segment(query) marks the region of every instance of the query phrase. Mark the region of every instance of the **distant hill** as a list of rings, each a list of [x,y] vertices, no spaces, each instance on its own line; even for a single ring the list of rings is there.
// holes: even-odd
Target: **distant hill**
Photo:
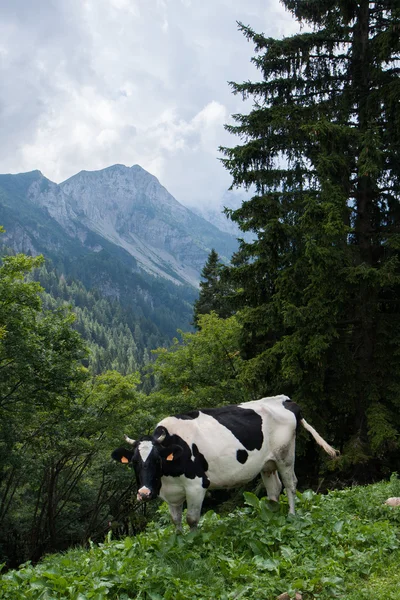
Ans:
[[[81,257],[106,250],[124,262],[127,255],[131,257],[129,263],[132,268],[180,284],[198,285],[200,274],[211,248],[215,248],[222,259],[228,261],[238,245],[234,236],[222,231],[175,200],[155,177],[137,165],[129,168],[119,164],[102,170],[90,172],[82,171],[59,185],[50,181],[38,171],[15,175],[0,175],[0,216],[7,231],[7,242],[19,250]]]
[[[215,248],[221,257],[227,262],[238,245],[235,237],[220,230],[176,201],[156,178],[137,165],[129,168],[119,164],[99,171],[89,172],[83,171],[60,184],[53,183],[38,171],[13,175],[0,175],[0,223],[7,232],[0,237],[0,244],[14,251],[46,256],[49,272],[53,269],[57,277],[65,276],[70,283],[74,280],[88,291],[95,289],[106,299],[119,304],[131,314],[130,323],[143,319],[147,322],[142,331],[146,338],[141,344],[141,357],[150,340],[160,343],[172,339],[178,327],[185,330],[191,329],[193,303],[198,293],[197,288],[201,272],[211,248]],[[149,323],[153,324],[152,336],[148,329]]]
[[[176,282],[184,281],[196,286],[199,281],[199,275],[212,248],[216,249],[220,257],[228,261],[237,247],[236,238],[222,231],[178,202],[159,182],[156,178],[138,165],[128,168],[122,165],[115,165],[102,170],[90,172],[82,171],[58,186],[65,195],[66,206],[63,211],[53,210],[53,216],[60,222],[65,221],[65,217],[72,208],[82,224],[92,231],[123,248],[136,258],[138,265],[149,273],[167,278]]]

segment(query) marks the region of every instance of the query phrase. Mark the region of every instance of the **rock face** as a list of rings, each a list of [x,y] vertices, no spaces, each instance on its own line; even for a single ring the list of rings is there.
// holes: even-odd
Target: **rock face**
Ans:
[[[200,277],[200,273],[212,247],[227,261],[238,246],[235,237],[220,230],[176,201],[156,178],[137,165],[130,168],[122,165],[115,165],[99,171],[82,171],[58,185],[50,181],[37,171],[27,174],[0,176],[0,206],[2,183],[6,188],[9,206],[13,195],[20,202],[38,207],[47,215],[72,239],[98,253],[103,247],[102,239],[121,248],[135,258],[138,267],[152,275],[165,278],[177,284],[188,283],[197,287]],[[25,237],[30,232],[30,251],[35,249],[35,228],[27,229],[20,221],[19,226],[23,228]],[[96,242],[92,243],[94,233]]]
[[[70,227],[76,216],[76,211],[69,199],[63,192],[61,187],[42,176],[34,180],[27,191],[27,199],[41,207],[46,209],[50,216],[54,218],[69,234],[75,234],[75,227]]]

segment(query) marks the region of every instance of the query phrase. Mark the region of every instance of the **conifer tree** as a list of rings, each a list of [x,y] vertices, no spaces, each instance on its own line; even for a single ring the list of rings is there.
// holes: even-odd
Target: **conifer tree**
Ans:
[[[222,274],[224,269],[224,265],[220,260],[218,253],[213,248],[209,255],[206,263],[201,273],[202,281],[200,281],[200,291],[198,299],[194,302],[194,323],[197,328],[199,315],[208,314],[213,310],[219,317],[224,317],[229,316],[226,299],[226,290],[223,283]]]
[[[318,427],[318,417],[325,422],[349,461],[360,463],[385,455],[388,463],[397,456],[400,427],[400,281],[399,257],[400,241],[400,4],[389,0],[286,0],[282,2],[306,28],[298,34],[280,40],[266,37],[241,24],[239,28],[255,46],[254,63],[261,73],[260,81],[231,84],[234,93],[254,100],[251,113],[234,115],[234,124],[225,127],[240,138],[241,144],[231,148],[222,148],[224,165],[233,176],[233,186],[246,186],[254,196],[230,215],[243,231],[255,232],[254,243],[241,242],[241,252],[248,260],[229,272],[236,289],[236,305],[242,309],[243,331],[242,352],[248,360],[247,375],[258,394],[288,391],[304,405]]]

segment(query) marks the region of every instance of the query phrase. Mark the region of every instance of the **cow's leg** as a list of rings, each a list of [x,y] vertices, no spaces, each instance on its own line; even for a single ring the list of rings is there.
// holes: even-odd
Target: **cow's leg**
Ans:
[[[200,519],[202,504],[205,496],[206,490],[200,485],[194,485],[189,487],[186,491],[187,511],[186,520],[191,530],[195,530],[196,529]]]
[[[274,470],[269,469],[265,469],[261,472],[261,476],[266,489],[268,498],[273,501],[278,502],[280,494],[282,489],[282,485],[276,469],[277,469],[276,464]]]
[[[177,531],[182,531],[182,521],[183,503],[179,504],[172,504],[168,503],[169,513],[170,511],[171,518],[175,526]]]
[[[294,463],[287,464],[283,463],[278,463],[277,466],[284,486],[288,497],[289,507],[289,514],[295,514],[295,501],[296,493],[297,479],[294,472]]]

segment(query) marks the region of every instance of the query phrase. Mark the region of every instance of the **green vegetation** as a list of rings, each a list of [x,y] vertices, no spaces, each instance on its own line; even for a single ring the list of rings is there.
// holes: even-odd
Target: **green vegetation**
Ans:
[[[101,374],[110,369],[125,374],[136,372],[146,365],[151,360],[151,350],[170,343],[172,336],[162,332],[164,318],[168,321],[168,310],[160,311],[157,321],[151,318],[146,310],[139,306],[134,308],[122,305],[117,299],[106,298],[96,290],[87,290],[80,281],[68,281],[64,276],[58,277],[55,271],[43,266],[34,272],[34,277],[46,291],[42,292],[43,307],[53,311],[69,305],[75,314],[73,326],[87,343],[90,351],[84,363],[94,375]]]
[[[49,556],[36,566],[24,565],[20,570],[7,572],[0,581],[0,595],[4,600],[25,599],[101,599],[185,600],[274,599],[279,593],[288,592],[293,598],[296,591],[301,592],[304,600],[342,598],[349,600],[383,600],[400,598],[398,562],[400,558],[400,510],[382,505],[387,496],[400,491],[400,482],[394,474],[390,482],[332,492],[326,496],[318,495],[310,490],[298,495],[297,516],[288,518],[285,497],[279,506],[245,492],[245,505],[222,517],[210,511],[203,517],[198,532],[176,535],[170,525],[165,525],[166,509],[162,508],[157,519],[141,534],[117,542],[109,535],[104,543],[98,545],[91,543],[89,549],[76,549],[62,555]]]
[[[36,561],[44,554],[93,540],[102,540],[110,525],[118,535],[138,532],[151,517],[156,505],[145,510],[135,500],[136,483],[130,471],[116,468],[110,458],[110,450],[121,444],[124,431],[135,437],[151,431],[158,420],[169,413],[198,406],[198,402],[213,406],[235,400],[240,401],[245,393],[239,378],[241,360],[237,352],[239,327],[235,318],[224,320],[213,314],[200,317],[201,330],[196,334],[182,333],[182,343],[176,341],[170,350],[160,349],[149,377],[158,380],[158,389],[147,395],[138,391],[140,380],[137,372],[122,374],[115,370],[93,376],[82,364],[95,360],[98,350],[111,351],[103,337],[110,334],[112,341],[129,344],[133,339],[130,329],[124,327],[125,339],[116,325],[125,313],[94,293],[89,293],[81,286],[60,280],[42,266],[43,259],[20,255],[4,257],[0,269],[0,558],[9,568],[29,559]],[[35,269],[54,295],[44,294],[40,284],[31,277]],[[79,330],[85,326],[91,335],[91,352],[85,345]],[[73,297],[77,304],[75,317],[67,303]],[[126,362],[117,364],[121,371]],[[140,339],[136,330],[135,341]]]
[[[87,292],[83,286],[67,283],[42,267],[43,258],[20,255],[4,257],[0,269],[0,560],[13,567],[29,559],[36,561],[44,554],[91,540],[102,540],[111,522],[115,532],[134,534],[143,527],[154,511],[155,505],[144,512],[135,499],[136,484],[131,472],[117,468],[110,459],[110,449],[121,444],[124,431],[134,436],[152,431],[157,420],[178,408],[183,409],[195,407],[199,401],[209,406],[242,398],[243,391],[238,377],[240,361],[237,350],[239,327],[234,317],[225,321],[214,315],[206,315],[200,318],[201,330],[198,334],[182,333],[182,343],[175,342],[170,351],[160,349],[150,378],[159,380],[158,389],[147,396],[137,390],[141,380],[134,369],[133,339],[139,349],[140,333],[138,322],[134,332],[120,325],[126,313],[97,294]],[[93,376],[98,352],[109,353],[115,347],[114,362],[127,350],[126,356],[116,365],[125,375],[115,370]],[[31,279],[34,269],[53,295],[45,294],[39,283]],[[76,303],[76,318],[67,303],[72,297]],[[89,339],[91,348],[86,348],[80,330]],[[84,367],[85,362],[92,367],[92,373]],[[149,381],[146,376],[142,390]],[[143,357],[147,348],[142,346]]]
[[[139,367],[146,363],[151,350],[158,346],[170,343],[178,328],[191,330],[192,312],[192,304],[196,295],[194,288],[182,286],[180,288],[165,280],[159,280],[145,274],[132,273],[130,268],[122,263],[116,264],[115,257],[105,252],[91,254],[79,261],[59,265],[46,261],[46,265],[36,272],[35,276],[49,295],[57,301],[56,306],[66,302],[72,304],[76,309],[78,329],[96,352],[99,357],[98,364],[94,358],[91,366],[95,372],[101,372],[108,368],[115,368],[115,364],[127,373],[132,366],[122,356],[122,347],[119,357],[115,354],[119,351],[110,348],[111,329],[116,330],[124,336],[129,336],[126,325],[134,336],[137,349],[133,345],[132,350],[135,354],[135,359]],[[103,329],[100,335],[102,340],[99,345],[94,329]],[[130,341],[127,339],[122,342],[125,347]],[[102,355],[100,348],[109,352]],[[51,299],[48,295],[46,302],[51,304]]]
[[[198,321],[199,331],[192,333],[180,332],[181,340],[176,339],[169,349],[160,348],[155,351],[157,358],[151,369],[157,379],[157,390],[149,396],[160,405],[164,406],[165,414],[181,412],[193,407],[208,407],[239,403],[251,399],[240,377],[244,364],[239,354],[239,339],[241,328],[236,318],[221,319],[213,312],[207,315],[199,315]]]
[[[4,257],[0,269],[0,550],[3,562],[14,566],[28,559],[38,560],[43,553],[97,538],[102,539],[109,520],[118,519],[122,510],[129,514],[132,478],[113,470],[109,458],[110,448],[118,443],[121,432],[128,422],[133,425],[139,415],[134,415],[140,396],[136,390],[139,380],[137,374],[123,375],[112,370],[93,379],[81,363],[88,354],[80,334],[73,328],[74,316],[67,307],[48,311],[42,305],[40,284],[27,280],[27,275],[41,264],[42,259],[18,255]]]
[[[199,315],[207,314],[213,311],[221,317],[227,317],[232,315],[227,297],[228,295],[228,289],[222,277],[224,270],[224,265],[221,261],[217,252],[213,248],[209,255],[206,263],[201,273],[200,290],[198,299],[194,302],[194,324],[198,327]]]
[[[230,215],[243,231],[254,233],[254,242],[241,241],[241,262],[227,272],[234,291],[234,304],[242,324],[241,354],[246,361],[246,380],[258,396],[286,392],[302,405],[319,431],[335,441],[343,454],[342,466],[360,481],[395,469],[398,463],[400,432],[400,281],[399,228],[400,166],[399,140],[400,134],[400,92],[398,63],[400,56],[400,15],[398,5],[385,0],[336,2],[320,0],[286,0],[282,2],[306,28],[296,35],[280,39],[269,38],[241,24],[240,29],[257,51],[253,61],[261,74],[258,82],[231,83],[233,92],[253,101],[253,109],[247,114],[234,114],[234,124],[225,128],[240,140],[237,146],[223,149],[225,166],[233,177],[233,186],[248,188],[254,195]]]

